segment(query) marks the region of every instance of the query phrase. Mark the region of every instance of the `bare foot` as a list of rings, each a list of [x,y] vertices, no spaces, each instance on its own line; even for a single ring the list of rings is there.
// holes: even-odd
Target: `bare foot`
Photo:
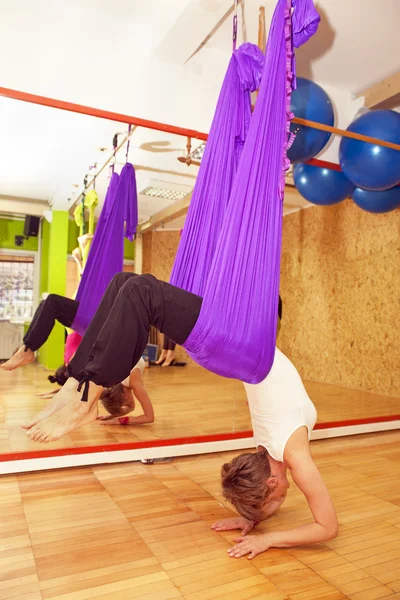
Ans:
[[[162,365],[164,367],[169,367],[175,359],[175,352],[171,350],[168,350],[165,360]]]
[[[31,428],[26,432],[27,436],[34,441],[41,443],[48,443],[59,439],[79,427],[96,420],[98,415],[98,400],[103,388],[90,382],[88,402],[82,402],[82,392],[70,391],[68,400],[64,407],[59,410],[55,416],[42,420]]]
[[[59,389],[55,389],[48,392],[37,393],[36,396],[43,399],[52,399],[54,395],[60,391]]]
[[[159,358],[156,362],[155,364],[157,365],[161,365],[165,360],[167,356],[167,352],[166,350],[162,350],[162,351]]]
[[[21,427],[28,430],[34,426],[42,420],[46,419],[54,414],[64,407],[71,397],[71,394],[76,393],[78,385],[78,381],[72,378],[69,378],[64,385],[54,396],[51,402],[46,405],[35,417],[21,424]]]
[[[7,361],[1,365],[2,370],[10,371],[30,363],[34,362],[35,360],[34,352],[22,345],[13,356]]]

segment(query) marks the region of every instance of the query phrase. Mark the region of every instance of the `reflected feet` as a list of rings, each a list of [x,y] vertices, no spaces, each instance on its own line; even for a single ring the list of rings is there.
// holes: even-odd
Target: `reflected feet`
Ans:
[[[156,365],[160,365],[166,360],[167,356],[167,350],[162,350],[162,351],[159,358],[155,363]]]
[[[162,365],[162,367],[167,367],[171,366],[171,365],[175,359],[175,352],[171,350],[168,350],[164,361]]]
[[[103,388],[90,381],[88,401],[82,403],[82,393],[72,389],[66,392],[68,398],[64,405],[56,414],[42,420],[28,430],[25,434],[32,440],[41,443],[48,443],[59,439],[79,427],[90,423],[96,420],[98,415],[98,400]],[[64,391],[67,385],[70,380],[68,380],[60,394]],[[79,382],[73,380],[77,387]]]
[[[65,384],[53,397],[51,402],[46,405],[35,417],[21,424],[22,429],[30,429],[40,421],[51,416],[64,407],[71,397],[71,394],[77,393],[78,381],[70,377]]]
[[[1,365],[2,370],[11,371],[17,368],[36,361],[35,360],[34,352],[22,345],[13,356],[7,361]]]

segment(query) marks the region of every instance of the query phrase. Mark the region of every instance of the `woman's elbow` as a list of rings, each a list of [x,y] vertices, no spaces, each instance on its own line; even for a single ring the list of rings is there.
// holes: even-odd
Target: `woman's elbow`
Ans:
[[[326,541],[329,541],[334,539],[338,536],[339,532],[339,525],[336,521],[336,523],[327,528],[327,534]]]

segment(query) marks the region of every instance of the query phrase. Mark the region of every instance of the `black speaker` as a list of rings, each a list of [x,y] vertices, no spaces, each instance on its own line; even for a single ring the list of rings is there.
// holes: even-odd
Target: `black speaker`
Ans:
[[[24,235],[26,238],[31,237],[37,237],[38,235],[39,230],[40,218],[35,216],[31,216],[27,215],[25,218],[24,231]]]

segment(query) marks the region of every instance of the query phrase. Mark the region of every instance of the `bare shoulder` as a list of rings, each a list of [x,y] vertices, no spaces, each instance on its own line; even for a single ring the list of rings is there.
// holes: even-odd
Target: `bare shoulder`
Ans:
[[[129,377],[129,387],[134,390],[135,387],[143,385],[142,384],[142,380],[141,371],[140,369],[135,367],[131,371]]]
[[[284,452],[284,459],[290,468],[300,461],[304,463],[307,458],[312,461],[308,436],[308,430],[306,426],[302,426],[293,432],[286,444]]]

